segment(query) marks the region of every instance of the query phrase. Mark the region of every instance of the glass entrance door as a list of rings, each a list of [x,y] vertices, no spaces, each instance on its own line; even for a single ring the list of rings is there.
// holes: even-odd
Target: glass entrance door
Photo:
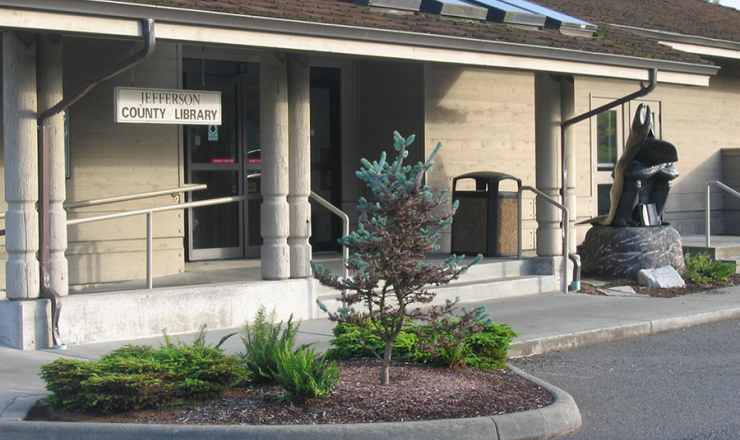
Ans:
[[[222,103],[222,126],[185,126],[186,183],[206,183],[209,189],[189,193],[189,202],[238,195],[247,195],[247,201],[190,209],[188,213],[187,247],[189,260],[259,257],[262,240],[260,227],[261,193],[261,168],[259,71],[258,64],[183,58],[184,85],[186,89],[220,91]],[[341,191],[339,69],[311,67],[311,186],[313,190],[336,206],[341,206]],[[341,235],[341,220],[323,207],[312,202],[312,246],[315,251],[341,249],[336,241]]]
[[[250,200],[188,209],[188,260],[238,258],[249,256],[258,256],[261,242],[259,219],[260,192],[259,103],[258,77],[239,72],[249,71],[247,67],[238,63],[195,60],[183,60],[186,89],[221,91],[222,113],[222,126],[185,126],[186,163],[187,183],[203,183],[208,185],[208,189],[189,193],[189,201],[196,201],[247,194]]]

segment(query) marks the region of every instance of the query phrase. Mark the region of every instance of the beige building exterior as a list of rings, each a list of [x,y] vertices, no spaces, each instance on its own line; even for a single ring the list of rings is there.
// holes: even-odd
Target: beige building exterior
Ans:
[[[72,220],[222,197],[243,197],[240,201],[206,208],[177,208],[152,214],[153,277],[184,272],[186,261],[261,258],[262,278],[284,286],[262,290],[304,292],[284,303],[276,296],[270,300],[308,319],[315,317],[308,263],[314,250],[335,251],[342,223],[307,198],[311,190],[356,219],[355,201],[370,192],[353,176],[363,158],[376,161],[382,151],[391,151],[393,131],[416,136],[410,158],[421,161],[442,141],[443,147],[426,181],[434,190],[451,189],[454,177],[480,171],[504,172],[560,201],[565,164],[572,227],[570,251],[575,253],[589,226],[575,224],[600,214],[600,191],[608,190],[610,171],[600,160],[598,145],[606,135],[619,153],[638,103],[649,103],[655,114],[660,137],[678,146],[680,176],[674,183],[664,217],[683,235],[703,232],[706,181],[720,180],[736,186],[740,129],[740,42],[726,41],[713,53],[716,40],[704,39],[692,47],[676,46],[656,57],[656,41],[681,37],[631,34],[644,44],[644,57],[635,56],[631,44],[601,52],[598,34],[521,28],[499,23],[463,23],[475,30],[486,26],[507,29],[499,40],[449,35],[449,29],[428,32],[331,23],[317,19],[262,17],[255,13],[178,7],[153,7],[144,2],[71,0],[60,2],[0,0],[0,27],[3,31],[2,184],[5,194],[0,210],[6,213],[0,256],[0,344],[32,349],[49,342],[48,309],[40,291],[39,248],[38,142],[35,121],[42,109],[39,81],[50,56],[40,49],[47,36],[60,56],[61,96],[67,97],[96,75],[141,51],[146,18],[152,19],[156,45],[148,59],[105,80],[69,106],[52,151],[53,190],[51,283],[62,297],[71,299],[80,288],[147,277],[147,218],[145,214],[66,226],[63,217]],[[114,92],[119,86],[140,89],[221,92],[222,125],[114,123]],[[526,193],[522,205],[522,249],[527,256],[563,258],[560,211]],[[608,117],[587,119],[567,129],[568,141],[562,148],[560,123],[645,88],[654,69],[658,86],[646,96],[612,108]],[[713,233],[736,233],[737,205],[720,193],[713,194]],[[108,204],[61,209],[60,204],[163,191],[172,193]],[[89,343],[92,324],[68,324],[65,339]],[[317,0],[315,4],[342,3],[353,13],[386,17],[386,10],[332,0]],[[453,252],[449,230],[441,239],[441,252]],[[188,192],[186,186],[206,183],[209,189]],[[88,314],[102,313],[103,306],[89,306]],[[219,322],[224,328],[240,320],[235,318]],[[411,16],[426,21],[424,11]]]

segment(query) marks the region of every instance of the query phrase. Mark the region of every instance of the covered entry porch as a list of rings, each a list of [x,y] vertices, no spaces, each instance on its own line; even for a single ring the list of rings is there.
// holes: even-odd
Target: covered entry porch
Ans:
[[[209,14],[205,22],[202,11],[184,9],[171,17],[165,9],[113,2],[105,10],[90,11],[91,3],[70,0],[60,25],[57,11],[42,2],[30,2],[28,8],[37,8],[31,20],[9,18],[3,36],[3,102],[7,249],[5,308],[24,329],[2,327],[1,336],[19,348],[49,343],[47,302],[38,298],[41,283],[48,280],[38,272],[39,233],[38,220],[47,221],[51,238],[48,281],[65,303],[63,318],[78,324],[70,310],[79,295],[69,288],[140,278],[145,244],[143,229],[132,220],[95,228],[67,230],[66,219],[96,214],[91,210],[74,214],[63,209],[64,202],[199,182],[197,176],[217,172],[236,173],[235,185],[213,183],[209,188],[255,197],[234,212],[211,214],[210,238],[236,237],[236,241],[200,247],[196,240],[207,219],[191,212],[174,212],[155,228],[156,276],[186,273],[188,260],[259,256],[259,281],[239,280],[242,285],[258,283],[254,291],[264,288],[265,304],[288,305],[300,316],[313,317],[315,293],[308,264],[313,255],[310,237],[319,224],[308,200],[315,152],[310,148],[312,133],[318,130],[311,117],[311,67],[335,68],[340,70],[341,121],[339,157],[328,155],[337,166],[326,170],[321,179],[340,194],[337,205],[352,216],[357,199],[369,192],[358,186],[353,174],[362,156],[372,160],[389,147],[392,130],[418,135],[413,161],[424,158],[439,140],[446,145],[427,181],[435,192],[449,187],[453,177],[470,171],[505,170],[556,199],[564,187],[576,189],[576,172],[559,177],[562,162],[575,171],[575,138],[561,146],[559,123],[576,112],[574,75],[617,78],[636,87],[656,62],[644,59],[628,67],[598,53],[586,61],[576,51],[553,54],[549,48],[528,47],[527,56],[512,55],[510,44],[462,41],[472,46],[448,46],[451,37],[415,36],[430,41],[394,40],[395,32],[303,22],[297,29],[290,20],[235,20],[232,15]],[[207,90],[210,61],[233,63],[241,82],[233,98],[243,103],[233,113],[235,134],[225,127],[218,133],[219,151],[195,159],[195,149],[206,144],[212,131],[173,125],[116,125],[110,119],[113,87]],[[36,161],[38,115],[73,90],[102,65],[112,65],[138,49],[143,35],[141,16],[151,14],[158,45],[152,57],[101,85],[69,109],[70,170],[67,175],[63,123],[57,120],[51,151],[50,216],[40,214],[36,204],[41,200],[36,183],[40,174]],[[550,261],[563,254],[561,218],[557,210],[532,198],[525,200],[525,248]],[[174,305],[205,309],[219,307],[238,309],[237,300],[225,291],[199,302],[197,297],[171,297],[158,308],[149,301],[166,297],[143,291],[137,312],[171,313],[192,330],[204,323]],[[94,320],[117,315],[116,300],[84,309],[76,335],[95,329]],[[259,136],[250,138],[248,110],[255,108],[244,92],[256,86],[259,91]],[[666,75],[671,81],[696,85],[705,80],[710,69]],[[237,217],[237,232],[219,230],[219,219]],[[578,220],[576,197],[567,200],[573,224]],[[131,326],[150,329],[160,324],[132,319]],[[195,252],[213,249],[227,253],[216,257]],[[250,83],[243,77],[258,72],[260,84]],[[50,73],[54,80],[41,86],[41,73]],[[449,251],[450,237],[443,235],[442,251]],[[549,279],[540,283],[551,291],[556,281]],[[254,151],[259,150],[259,162],[249,162]],[[173,334],[184,330],[174,325],[166,325]],[[104,298],[112,298],[111,293],[89,293]],[[57,97],[43,104],[39,97]],[[576,234],[568,245],[575,251]],[[582,205],[591,203],[588,196],[582,196]],[[252,185],[259,173],[259,189]]]

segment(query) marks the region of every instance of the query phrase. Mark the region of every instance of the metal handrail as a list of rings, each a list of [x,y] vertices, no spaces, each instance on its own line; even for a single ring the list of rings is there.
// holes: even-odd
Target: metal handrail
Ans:
[[[518,259],[522,260],[522,205],[522,195],[523,191],[528,190],[533,192],[537,195],[541,196],[544,200],[560,209],[563,213],[563,217],[562,221],[563,227],[563,251],[562,272],[562,286],[563,293],[568,293],[568,283],[567,279],[568,271],[568,258],[573,259],[574,263],[578,264],[574,256],[572,256],[568,248],[569,238],[569,211],[565,206],[559,203],[552,198],[536,188],[529,186],[522,186],[518,192]]]
[[[206,184],[193,184],[191,185],[185,185],[181,187],[135,194],[134,194],[82,201],[64,203],[63,207],[66,209],[71,209],[113,203],[149,198],[165,195],[177,194],[181,192],[190,192],[204,189],[208,189]]]
[[[343,224],[343,236],[348,236],[350,232],[349,229],[349,219],[348,215],[311,190],[311,197],[320,204],[328,209],[333,213],[342,218]],[[347,262],[349,255],[349,251],[348,247],[343,245],[343,250],[342,254],[344,273],[344,279],[349,279],[349,270],[347,266]]]
[[[332,204],[328,201],[312,191],[310,193],[310,197],[333,213],[341,218],[343,223],[343,236],[347,236],[350,232],[349,229],[350,221],[348,215]],[[343,245],[342,248],[343,268],[343,274],[345,279],[349,279],[349,270],[347,267],[347,262],[349,255],[349,251],[348,247]],[[261,177],[261,173],[247,175],[247,178],[254,178]],[[250,152],[261,151],[259,150],[251,150]]]
[[[709,181],[706,185],[707,190],[706,205],[706,211],[705,215],[706,219],[706,235],[705,239],[706,243],[706,247],[710,247],[710,236],[711,238],[710,230],[710,226],[711,220],[710,211],[711,213],[710,207],[711,185],[714,185],[724,190],[734,196],[740,199],[740,192],[733,189],[719,181]]]
[[[144,214],[147,214],[147,289],[153,289],[152,274],[152,256],[153,252],[152,247],[153,213],[160,212],[221,204],[247,200],[252,196],[243,195],[241,196],[233,196],[179,204],[129,211],[76,219],[67,220],[67,226],[86,223],[97,221],[112,219]]]
[[[207,189],[207,184],[193,184],[191,185],[185,185],[181,187],[134,194],[97,199],[73,202],[68,202],[63,204],[63,209],[73,209],[81,207],[87,207],[133,200],[137,200],[146,198],[150,198],[165,195],[176,194],[182,192],[189,192],[198,190]],[[0,219],[4,219],[7,213],[0,213]]]
[[[153,213],[166,211],[208,206],[233,202],[244,201],[252,197],[251,195],[244,195],[240,196],[233,196],[165,206],[113,213],[104,215],[67,220],[67,226],[93,222],[145,214],[147,215],[147,289],[153,289],[153,284],[152,268],[153,248],[152,244],[153,234]],[[349,235],[349,217],[343,212],[313,192],[311,192],[311,197],[323,206],[342,218],[344,236]],[[349,277],[349,272],[346,263],[349,255],[347,246],[343,246],[344,275],[345,279]]]
[[[350,221],[348,215],[311,190],[310,197],[333,213],[341,218],[343,223],[343,236],[347,236],[350,232],[349,229]],[[347,262],[349,255],[349,251],[348,247],[343,245],[342,247],[343,251],[342,253],[343,263],[343,274],[345,279],[349,279],[349,270],[347,267]],[[261,173],[247,175],[247,178],[254,178],[261,177]],[[259,150],[251,150],[250,152],[261,151]]]

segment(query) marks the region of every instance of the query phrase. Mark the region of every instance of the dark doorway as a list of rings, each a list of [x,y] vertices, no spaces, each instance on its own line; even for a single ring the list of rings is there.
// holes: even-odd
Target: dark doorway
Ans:
[[[340,155],[341,151],[340,102],[340,70],[335,68],[311,67],[311,81],[311,185],[312,191],[335,206],[341,207],[341,164]],[[341,237],[342,227],[341,219],[316,202],[312,200],[312,235],[310,241],[314,251],[340,250],[341,246],[336,241]]]

